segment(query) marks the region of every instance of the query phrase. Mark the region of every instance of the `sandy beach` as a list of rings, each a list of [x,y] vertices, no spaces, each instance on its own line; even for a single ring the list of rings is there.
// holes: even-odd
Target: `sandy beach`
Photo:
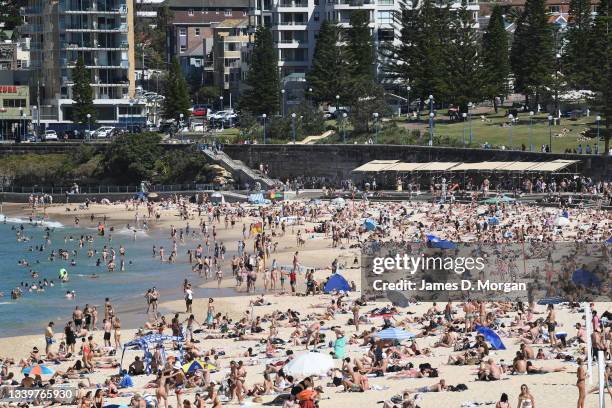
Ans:
[[[516,406],[521,384],[527,384],[537,407],[567,408],[576,406],[578,395],[576,384],[577,358],[586,356],[577,346],[569,345],[565,352],[573,357],[573,361],[550,359],[533,360],[535,366],[546,369],[564,368],[561,372],[526,375],[503,374],[498,381],[477,381],[478,365],[448,365],[448,356],[459,354],[451,348],[433,346],[441,336],[433,333],[416,339],[419,349],[431,349],[431,354],[402,358],[416,367],[425,362],[438,369],[439,378],[394,378],[394,373],[368,377],[370,388],[364,392],[341,392],[342,387],[327,387],[332,378],[315,378],[315,386],[323,386],[319,407],[383,407],[382,402],[407,389],[415,389],[434,384],[443,378],[449,385],[466,384],[467,390],[459,392],[417,392],[416,405],[423,408],[489,406],[494,407],[503,392],[508,394],[510,406]],[[262,279],[257,278],[256,293],[244,294],[244,285],[234,296],[214,298],[215,311],[236,322],[248,315],[249,321],[259,317],[265,320],[261,325],[264,332],[252,335],[262,340],[238,340],[231,338],[205,338],[209,335],[220,337],[220,330],[206,328],[194,335],[195,345],[202,354],[212,349],[225,352],[217,360],[218,369],[211,373],[211,379],[220,384],[228,375],[230,360],[244,360],[246,371],[245,387],[249,388],[256,383],[262,383],[266,364],[285,360],[287,349],[298,355],[305,352],[305,345],[293,345],[288,341],[295,329],[286,320],[277,322],[277,337],[288,342],[266,357],[266,342],[270,328],[270,316],[276,311],[298,310],[308,326],[322,317],[306,317],[315,313],[324,315],[332,301],[338,298],[336,294],[319,294],[307,296],[293,296],[289,293],[281,294],[279,289],[265,293],[262,307],[251,305],[262,294]],[[334,260],[347,266],[340,271],[348,282],[355,282],[358,290],[343,298],[343,303],[351,304],[361,297],[361,269],[353,260],[360,258],[360,250],[343,244],[334,247],[331,234],[312,231],[323,220],[330,219],[330,213],[322,211],[313,223],[306,217],[301,225],[287,225],[285,234],[273,236],[272,241],[277,244],[268,261],[275,259],[278,265],[291,267],[295,252],[299,250],[299,263],[306,268],[315,268],[314,280],[321,281],[329,277]],[[48,219],[72,226],[79,217],[80,225],[94,226],[106,215],[106,229],[141,222],[148,210],[121,203],[108,205],[90,204],[88,209],[78,204],[55,204],[43,210],[37,209],[35,216],[44,213]],[[8,368],[19,382],[23,377],[17,363],[36,347],[42,352],[45,348],[44,327],[40,327],[40,335],[0,338],[0,357],[14,359],[16,364]],[[327,354],[332,350],[327,343],[337,339],[330,327],[339,326],[348,339],[374,326],[378,332],[384,323],[383,317],[370,317],[362,323],[359,332],[347,322],[353,315],[347,311],[338,310],[325,320],[321,333],[325,334],[325,341],[319,345],[319,352]],[[159,218],[147,218],[148,229],[167,234],[171,228],[185,229],[188,221],[192,229],[198,229],[199,217],[192,207],[187,221],[175,207],[166,209],[159,208]],[[214,222],[216,238],[234,252],[238,240],[243,240],[243,225],[249,227],[261,219],[250,214],[236,221],[235,226],[228,226],[222,221]],[[135,386],[121,391],[118,396],[104,399],[104,404],[129,404],[134,393],[155,395],[155,388],[146,388],[146,383],[154,379],[154,375],[133,376]],[[556,308],[557,331],[567,332],[568,338],[576,335],[575,324],[585,322],[584,314],[573,310],[566,304]],[[519,346],[519,338],[500,335],[508,349],[490,351],[489,356],[498,363],[511,365]],[[181,321],[187,319],[184,299],[161,299],[159,306],[168,323],[177,312]],[[73,384],[89,379],[93,391],[110,376],[119,372],[119,367],[97,368],[83,377],[69,380]],[[401,308],[394,318],[398,321],[428,314],[433,303],[420,303]],[[191,270],[185,252],[202,242],[201,238],[192,239],[188,236],[178,246],[177,263]],[[224,293],[231,293],[237,285],[230,268],[230,257],[222,261],[223,279],[220,285]],[[193,312],[198,328],[206,319],[208,298],[193,299]],[[345,355],[354,360],[367,355],[369,347],[348,341]],[[3,214],[27,218],[31,214],[27,205],[4,204]],[[216,289],[219,284],[216,279],[206,280],[193,271],[190,281],[198,289]],[[368,316],[368,311],[389,306],[389,301],[370,301],[359,309],[362,316]],[[146,324],[143,320],[139,327],[122,327],[122,341],[126,342],[135,338],[139,328]],[[248,396],[242,406],[260,406],[274,399],[275,395],[263,395],[255,402]],[[423,333],[424,323],[406,322],[402,328],[411,333]],[[47,362],[52,369],[64,371],[75,362],[74,358],[57,364]],[[180,398],[192,400],[196,392],[203,392],[203,387],[186,388]],[[123,369],[129,365],[140,351],[129,350],[125,353]],[[536,305],[533,314],[536,319],[546,317],[546,305]],[[535,350],[542,348],[550,357],[558,353],[545,344],[532,344]],[[596,407],[598,398],[597,394],[588,394],[585,407]],[[297,288],[299,294],[307,291],[304,276],[299,274]],[[90,332],[96,345],[103,344],[103,331]],[[610,309],[611,303],[598,303],[594,306],[600,315]],[[503,320],[509,322],[516,318],[516,310],[504,312]],[[253,252],[254,237],[245,239],[245,251]],[[463,305],[455,301],[456,317],[463,316]],[[175,391],[171,390],[167,402],[176,408]],[[62,327],[56,327],[55,338],[58,343],[63,339]],[[609,213],[598,214],[602,223],[609,223]],[[148,286],[146,281],[133,291],[144,293]],[[257,354],[251,357],[245,355],[249,347]],[[592,386],[598,384],[595,365]],[[477,335],[473,332],[466,335],[474,342]],[[609,233],[609,225],[605,224],[602,235]],[[100,293],[100,298],[90,300],[100,303],[105,295]],[[438,304],[440,317],[445,304]],[[335,360],[336,367],[341,369],[341,360]],[[120,360],[121,352],[110,358]],[[84,304],[90,299],[80,299],[77,303]],[[452,232],[441,227],[441,234]],[[431,215],[423,212],[422,220]],[[591,388],[591,382],[587,379],[587,389]],[[228,405],[239,405],[235,400]],[[93,213],[95,221],[88,219]],[[142,308],[147,307],[143,298]],[[490,305],[488,311],[497,307]]]

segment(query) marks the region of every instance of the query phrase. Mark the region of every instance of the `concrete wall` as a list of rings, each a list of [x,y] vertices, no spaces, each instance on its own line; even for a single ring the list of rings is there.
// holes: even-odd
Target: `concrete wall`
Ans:
[[[257,168],[260,163],[268,164],[271,177],[283,179],[295,176],[311,176],[337,179],[348,178],[353,169],[372,160],[381,159],[395,159],[406,162],[427,162],[436,161],[459,162],[502,161],[548,161],[556,159],[569,159],[582,160],[577,171],[592,176],[605,176],[612,179],[612,157],[565,154],[550,154],[531,152],[453,148],[418,146],[386,145],[226,145],[223,150],[233,159],[240,160],[251,167]]]

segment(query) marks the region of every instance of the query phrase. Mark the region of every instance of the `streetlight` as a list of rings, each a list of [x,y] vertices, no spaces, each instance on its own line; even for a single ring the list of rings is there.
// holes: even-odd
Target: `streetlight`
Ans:
[[[223,100],[224,98],[225,97],[221,96],[219,97],[220,101],[221,110],[224,110],[224,104]]]
[[[433,135],[434,119],[435,115],[433,111],[429,113],[429,136],[430,134],[429,142],[429,146],[433,146]]]
[[[38,107],[39,106],[36,105],[32,106],[32,110],[36,112],[37,122],[37,123],[36,127],[32,126],[34,127],[34,132],[35,140],[38,136],[39,122],[39,116]],[[33,118],[32,116],[32,120],[33,122]]]
[[[472,144],[473,140],[472,121],[471,120],[471,108],[473,107],[473,103],[472,102],[468,102],[468,112],[469,132],[469,141],[470,145]]]
[[[133,132],[133,103],[131,100],[129,103],[129,120],[130,128],[131,126],[130,132]]]
[[[375,143],[378,144],[378,119],[379,115],[378,112],[374,112],[373,115],[373,123],[375,131]]]
[[[295,122],[296,114],[294,111],[291,115],[292,128],[293,144],[296,144],[296,135]]]
[[[465,121],[466,123],[467,113],[465,112],[462,113],[463,121],[463,143],[464,147],[466,143],[466,126]]]
[[[313,96],[312,94],[313,90],[312,87],[309,87],[308,90],[308,98],[312,105],[313,100]]]
[[[531,111],[529,113],[529,135],[528,133],[529,141],[529,150],[530,152],[533,151],[532,134],[532,124],[534,113],[535,112]]]
[[[345,145],[346,143],[346,122],[347,114],[345,111],[342,115],[343,119],[342,123],[343,133],[343,141]]]
[[[88,127],[88,133],[87,140],[89,141],[91,137],[91,114],[89,113],[87,113]]]
[[[24,111],[23,107],[20,107],[19,109],[20,113],[19,115],[20,117],[18,125],[18,133],[19,141],[22,141],[23,139],[22,137],[23,133],[23,125]]]
[[[509,138],[508,149],[511,149],[512,145],[512,130],[514,118],[515,117],[511,114],[508,115],[509,123]]]
[[[555,84],[555,115],[558,119],[558,124],[560,124],[559,103],[559,82],[560,66],[561,56],[558,52],[556,55],[556,59]]]
[[[428,101],[430,109],[430,114],[433,113],[434,108],[433,110],[434,98],[430,93]]]
[[[281,89],[281,101],[282,117],[285,117],[285,89]]]
[[[25,114],[23,108],[20,108],[20,117],[21,117],[20,122],[21,128],[20,135],[20,139],[22,142],[25,138],[25,122],[26,122],[25,118]]]
[[[406,88],[407,92],[407,119],[409,119],[410,115],[410,96],[411,86],[409,85],[408,84]]]
[[[266,142],[266,122],[267,114],[263,113],[265,114],[262,114],[263,124],[263,143],[265,146]]]
[[[181,131],[182,129],[183,124],[183,120],[184,114],[182,113],[181,112],[179,116],[180,120],[179,123],[178,130],[181,135],[181,141],[183,138],[183,132]]]
[[[339,109],[339,102],[340,96],[338,95],[335,96],[336,100],[336,111],[340,110]]]
[[[596,142],[597,153],[599,153],[600,135],[600,122],[602,118],[599,114],[596,118],[597,126],[597,144]]]
[[[548,116],[549,126],[549,152],[552,153],[552,132],[553,116],[551,115]]]

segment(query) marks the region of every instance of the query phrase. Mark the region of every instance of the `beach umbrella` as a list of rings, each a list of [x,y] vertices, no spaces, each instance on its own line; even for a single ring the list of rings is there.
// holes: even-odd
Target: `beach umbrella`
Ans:
[[[490,328],[482,326],[476,326],[477,332],[481,334],[485,337],[485,340],[489,342],[496,350],[506,350],[506,348],[498,334]]]
[[[488,224],[491,225],[498,225],[499,223],[499,219],[496,217],[489,217],[488,220]]]
[[[365,220],[363,224],[367,231],[371,231],[375,230],[378,226],[378,224],[373,220],[369,218]]]
[[[415,335],[406,331],[402,329],[392,327],[380,331],[374,336],[382,340],[396,340],[400,341],[410,339],[416,336]]]
[[[157,198],[158,196],[158,194],[153,192],[154,193],[149,193],[148,198]]]
[[[335,366],[333,358],[328,353],[318,353],[308,352],[297,356],[283,367],[283,370],[285,374],[300,378],[315,375],[319,376],[326,375],[327,372]]]
[[[430,234],[426,235],[426,237],[429,242],[437,242],[441,240],[438,236]]]
[[[569,219],[565,217],[558,217],[557,219],[556,217],[555,224],[557,226],[565,226],[569,224]]]
[[[566,302],[567,301],[563,298],[558,296],[553,296],[549,297],[546,297],[541,299],[536,303],[539,305],[550,305],[550,304],[554,305]]]
[[[51,375],[55,373],[55,372],[56,371],[51,368],[41,364],[37,364],[30,366],[23,369],[22,373],[26,374],[35,375]]]
[[[447,240],[440,240],[431,244],[432,248],[445,249],[455,249],[457,248],[457,244],[451,241]]]
[[[343,208],[344,206],[345,208],[346,203],[344,199],[345,198],[339,197],[332,200],[331,199],[331,204],[337,207]]]
[[[605,242],[608,244],[612,244],[612,238],[608,238]]]
[[[579,285],[586,287],[591,287],[595,286],[597,287],[601,286],[601,281],[594,273],[584,269],[577,269],[572,275],[572,280],[574,284]]]
[[[202,360],[194,360],[183,365],[182,368],[185,373],[192,373],[198,370],[213,369],[217,368],[211,364],[206,363],[201,361]]]

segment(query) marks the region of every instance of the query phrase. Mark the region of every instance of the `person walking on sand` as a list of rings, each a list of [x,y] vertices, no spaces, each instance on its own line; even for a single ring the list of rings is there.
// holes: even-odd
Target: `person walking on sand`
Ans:
[[[51,350],[51,346],[54,342],[54,334],[53,330],[54,322],[50,321],[45,331],[45,342],[46,346],[45,348],[45,352],[48,356]]]
[[[576,385],[578,389],[578,395],[577,408],[585,408],[586,390],[586,370],[585,370],[582,358],[577,358],[576,362],[578,366],[577,373],[577,380]]]
[[[529,391],[528,387],[526,384],[522,384],[520,393],[518,397],[518,403],[517,408],[536,408],[535,402],[533,397]]]

